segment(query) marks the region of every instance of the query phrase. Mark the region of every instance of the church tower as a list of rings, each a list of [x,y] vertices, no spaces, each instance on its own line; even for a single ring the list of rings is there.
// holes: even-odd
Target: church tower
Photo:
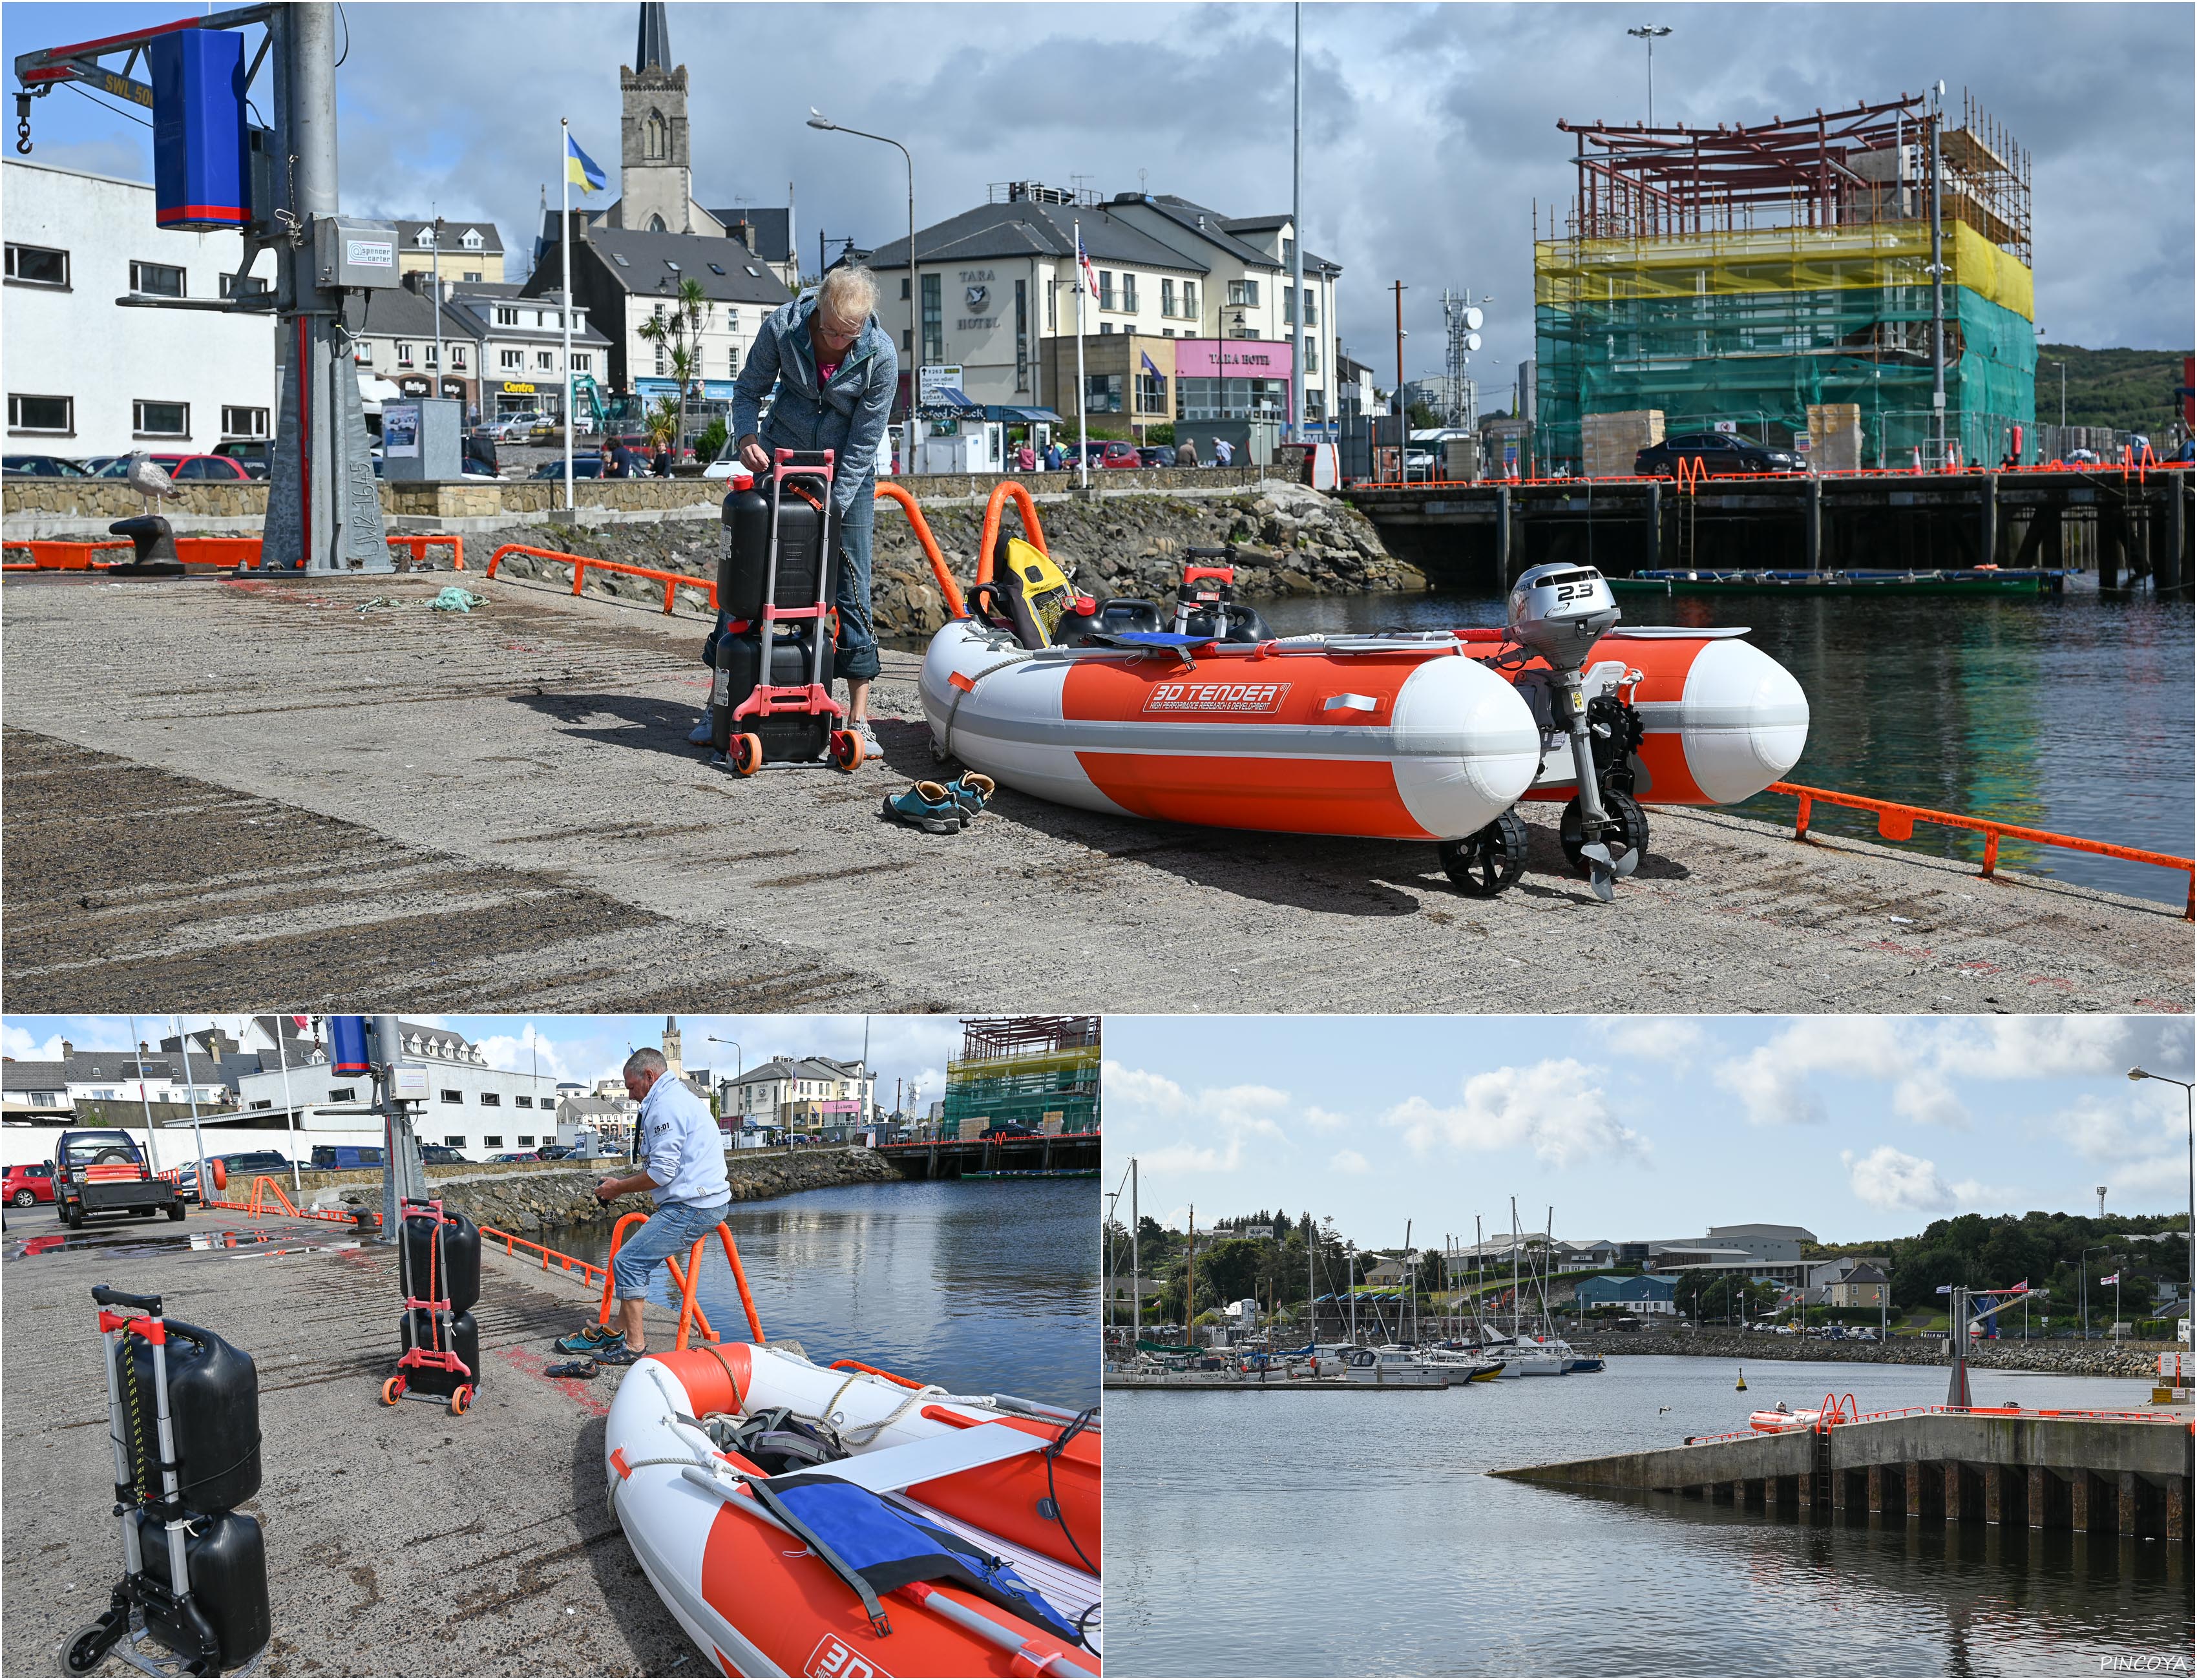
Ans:
[[[628,229],[681,233],[716,233],[693,225],[687,109],[688,78],[685,66],[671,67],[666,4],[641,4],[639,36],[633,67],[620,68],[622,167],[617,224]]]
[[[668,1071],[673,1077],[683,1077],[681,1035],[675,1016],[667,1016],[663,1034],[661,1050],[668,1065]]]

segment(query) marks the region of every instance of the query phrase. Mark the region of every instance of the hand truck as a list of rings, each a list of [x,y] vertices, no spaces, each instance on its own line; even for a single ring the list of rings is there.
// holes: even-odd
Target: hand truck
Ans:
[[[413,1330],[412,1345],[401,1351],[396,1373],[385,1380],[380,1393],[382,1404],[394,1406],[409,1386],[405,1372],[414,1370],[461,1379],[448,1395],[448,1408],[452,1416],[463,1416],[474,1395],[476,1373],[457,1353],[454,1322],[456,1316],[449,1296],[443,1233],[446,1224],[440,1199],[402,1198],[397,1212],[398,1254],[407,1329]],[[410,1272],[408,1219],[420,1213],[431,1214],[434,1222],[426,1295],[415,1297]],[[416,1334],[420,1313],[425,1313],[434,1345],[427,1347]],[[441,1385],[432,1377],[422,1393]]]

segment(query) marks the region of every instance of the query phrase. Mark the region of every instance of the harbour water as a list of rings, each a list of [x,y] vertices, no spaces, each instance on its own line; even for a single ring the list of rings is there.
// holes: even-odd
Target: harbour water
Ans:
[[[819,1190],[762,1202],[733,1203],[728,1219],[766,1335],[797,1340],[819,1363],[848,1358],[962,1392],[1003,1392],[1079,1410],[1098,1401],[1097,1191],[1091,1179],[878,1183]],[[706,1253],[699,1298],[721,1336],[745,1339],[745,1320],[720,1244]],[[600,1265],[607,1255],[610,1225],[553,1227],[538,1239],[554,1248]],[[678,1298],[665,1269],[658,1272],[648,1318],[652,1345],[670,1346]]]
[[[2078,592],[2056,598],[1886,599],[1754,596],[1716,599],[1626,594],[1619,604],[1631,623],[1752,626],[1754,643],[1794,672],[1808,696],[1812,715],[1808,745],[1790,780],[2181,855],[2192,854],[2193,616],[2187,604]],[[1504,618],[1501,599],[1454,593],[1261,600],[1261,611],[1278,632],[1498,625]],[[2009,842],[2000,850],[2006,864],[2096,888],[2181,905],[2188,878],[2157,867]],[[1981,837],[1922,826],[1907,846],[1980,862]],[[1830,832],[1875,838],[1873,816],[1818,807],[1812,823]],[[1765,794],[1737,808],[1765,820],[1791,822],[1794,801]]]
[[[1729,1363],[1672,1356],[1626,1356],[1597,1375],[1487,1384],[1422,1395],[1118,1393],[1110,1396],[1107,1464],[1109,1673],[1125,1675],[1837,1674],[2062,1675],[2099,1672],[2101,1657],[2187,1657],[2194,1634],[2188,1553],[2164,1540],[1865,1518],[1819,1525],[1670,1498],[1597,1496],[1494,1479],[1486,1470],[1678,1443],[1686,1435],[1742,1428],[1755,1406],[1818,1405],[1825,1391],[1853,1392],[1864,1411],[1944,1401],[1943,1368],[1799,1364],[1750,1368],[1742,1394]],[[2142,1382],[1979,1372],[1978,1403],[2142,1408],[2149,1391]]]

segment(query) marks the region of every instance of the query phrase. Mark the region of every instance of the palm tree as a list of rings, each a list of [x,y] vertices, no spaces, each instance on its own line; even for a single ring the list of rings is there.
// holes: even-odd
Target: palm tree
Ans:
[[[659,302],[658,312],[638,329],[639,337],[666,353],[677,388],[677,444],[683,444],[687,432],[687,407],[690,387],[699,384],[702,368],[700,337],[713,323],[714,309],[699,281],[683,277],[668,306]]]

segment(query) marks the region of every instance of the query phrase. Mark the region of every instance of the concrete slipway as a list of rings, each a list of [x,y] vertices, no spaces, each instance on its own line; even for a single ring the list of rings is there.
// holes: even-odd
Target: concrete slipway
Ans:
[[[93,1283],[163,1295],[170,1316],[217,1332],[255,1357],[260,1391],[264,1486],[245,1510],[260,1519],[267,1540],[274,1634],[263,1672],[281,1675],[695,1675],[701,1660],[641,1573],[606,1499],[602,1434],[615,1375],[586,1382],[546,1378],[551,1342],[592,1312],[582,1284],[486,1252],[478,1320],[485,1379],[465,1417],[424,1399],[381,1406],[378,1387],[396,1358],[400,1296],[394,1250],[330,1222],[266,1220],[194,1208],[185,1225],[101,1222],[67,1234],[44,1207],[9,1218],[0,1313],[8,1358],[0,1376],[0,1428],[7,1480],[0,1555],[8,1588],[0,1627],[0,1670],[12,1676],[57,1673],[60,1642],[103,1609],[121,1567]],[[101,1673],[130,1671],[112,1655]]]
[[[1529,807],[1535,841],[1527,878],[1498,901],[1463,898],[1439,872],[1433,846],[1257,836],[1110,820],[1007,793],[965,834],[929,837],[878,820],[879,797],[931,770],[910,653],[888,654],[878,693],[887,763],[855,774],[772,773],[750,784],[710,768],[682,739],[705,693],[698,621],[499,579],[472,616],[424,611],[444,576],[305,582],[27,578],[5,588],[5,986],[15,1011],[231,1007],[248,997],[373,1007],[1411,1011],[2187,1010],[2192,1000],[2192,930],[2170,908],[2050,883],[1979,882],[1965,867],[1845,841],[1797,845],[1778,830],[1713,812],[1657,812],[1650,859],[1608,907],[1562,867],[1549,807]]]

